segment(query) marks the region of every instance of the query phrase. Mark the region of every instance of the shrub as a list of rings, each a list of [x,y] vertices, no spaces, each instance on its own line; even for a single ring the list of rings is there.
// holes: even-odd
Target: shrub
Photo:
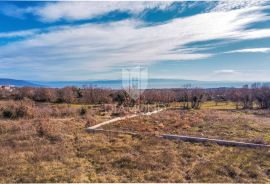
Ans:
[[[56,102],[57,100],[56,89],[52,88],[35,88],[34,92],[33,97],[34,100],[40,102]]]
[[[13,109],[9,107],[5,108],[0,110],[2,110],[2,116],[5,118],[12,119],[16,117],[16,113],[15,113],[14,109]]]
[[[79,112],[81,116],[85,115],[87,112],[87,108],[84,106],[81,107]]]
[[[2,105],[1,109],[0,109],[2,117],[5,118],[9,119],[24,118],[30,118],[34,117],[35,111],[35,110],[31,101],[27,100],[23,100],[18,102],[11,101],[6,104]]]

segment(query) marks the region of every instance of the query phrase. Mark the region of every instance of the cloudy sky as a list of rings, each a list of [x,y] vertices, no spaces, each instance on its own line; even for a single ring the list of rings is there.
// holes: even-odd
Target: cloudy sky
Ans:
[[[219,1],[145,2],[24,2],[0,2],[0,78],[9,78],[31,80],[86,80],[109,79],[120,79],[122,68],[141,65],[148,67],[149,78],[163,78],[209,80],[264,81],[270,81],[270,1],[250,0],[241,1]]]

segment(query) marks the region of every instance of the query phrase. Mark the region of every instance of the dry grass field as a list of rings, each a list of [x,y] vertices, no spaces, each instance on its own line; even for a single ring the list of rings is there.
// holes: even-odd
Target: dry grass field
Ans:
[[[103,127],[110,130],[122,130],[142,133],[163,134],[174,134],[195,136],[222,139],[258,143],[266,143],[270,144],[270,118],[260,115],[255,115],[261,112],[258,110],[250,111],[228,110],[221,110],[206,109],[202,110],[169,110],[150,116],[143,116],[136,118],[120,121]]]
[[[110,118],[112,114],[107,114],[97,107],[84,111],[80,105],[33,104],[29,102],[22,105],[10,101],[1,103],[0,136],[0,183],[13,182],[270,182],[270,150],[219,146],[215,144],[207,144],[180,142],[161,139],[154,136],[133,136],[120,134],[106,133],[88,134],[84,128]],[[200,110],[191,110],[187,111],[169,110],[147,117],[136,118],[125,121],[116,122],[103,128],[129,130],[143,132],[184,134],[240,140],[269,143],[270,121],[266,111],[243,111],[210,109],[204,108]],[[12,106],[12,111],[6,108]]]

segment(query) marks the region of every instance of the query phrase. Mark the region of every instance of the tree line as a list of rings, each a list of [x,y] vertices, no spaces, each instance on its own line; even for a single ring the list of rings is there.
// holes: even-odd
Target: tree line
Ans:
[[[230,101],[235,103],[237,108],[250,109],[256,108],[265,109],[270,108],[270,87],[253,84],[249,87],[244,85],[242,88],[224,88],[208,89],[190,88],[168,89],[149,89],[145,90],[141,97],[135,100],[130,97],[125,90],[120,90],[106,89],[89,87],[79,88],[75,87],[55,88],[48,88],[40,87],[36,88],[32,87],[25,87],[17,88],[11,92],[4,90],[0,90],[0,99],[10,99],[19,100],[27,98],[37,102],[64,103],[73,103],[96,104],[101,104],[116,103],[120,106],[133,106],[141,102],[147,104],[159,103],[162,104],[168,104],[174,102],[181,102],[183,109],[199,109],[202,103],[206,101],[224,102],[228,102]]]

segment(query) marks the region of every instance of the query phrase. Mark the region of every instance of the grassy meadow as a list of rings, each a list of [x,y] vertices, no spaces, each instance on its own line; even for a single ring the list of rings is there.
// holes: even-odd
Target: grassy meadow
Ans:
[[[160,139],[154,135],[162,133],[166,133],[201,136],[260,143],[270,143],[270,118],[267,110],[236,110],[234,103],[221,103],[207,102],[203,104],[200,110],[183,110],[179,109],[180,104],[175,103],[170,105],[166,111],[149,116],[144,116],[132,119],[121,121],[102,127],[107,129],[136,131],[143,134],[138,136],[110,133],[101,133],[91,134],[86,132],[84,128],[112,118],[116,116],[112,108],[104,109],[104,105],[94,105],[59,104],[24,102],[22,106],[19,102],[7,101],[1,101],[0,140],[0,183],[12,182],[270,182],[270,149],[256,149],[220,146],[215,144],[192,143]],[[144,133],[149,134],[144,137]]]

